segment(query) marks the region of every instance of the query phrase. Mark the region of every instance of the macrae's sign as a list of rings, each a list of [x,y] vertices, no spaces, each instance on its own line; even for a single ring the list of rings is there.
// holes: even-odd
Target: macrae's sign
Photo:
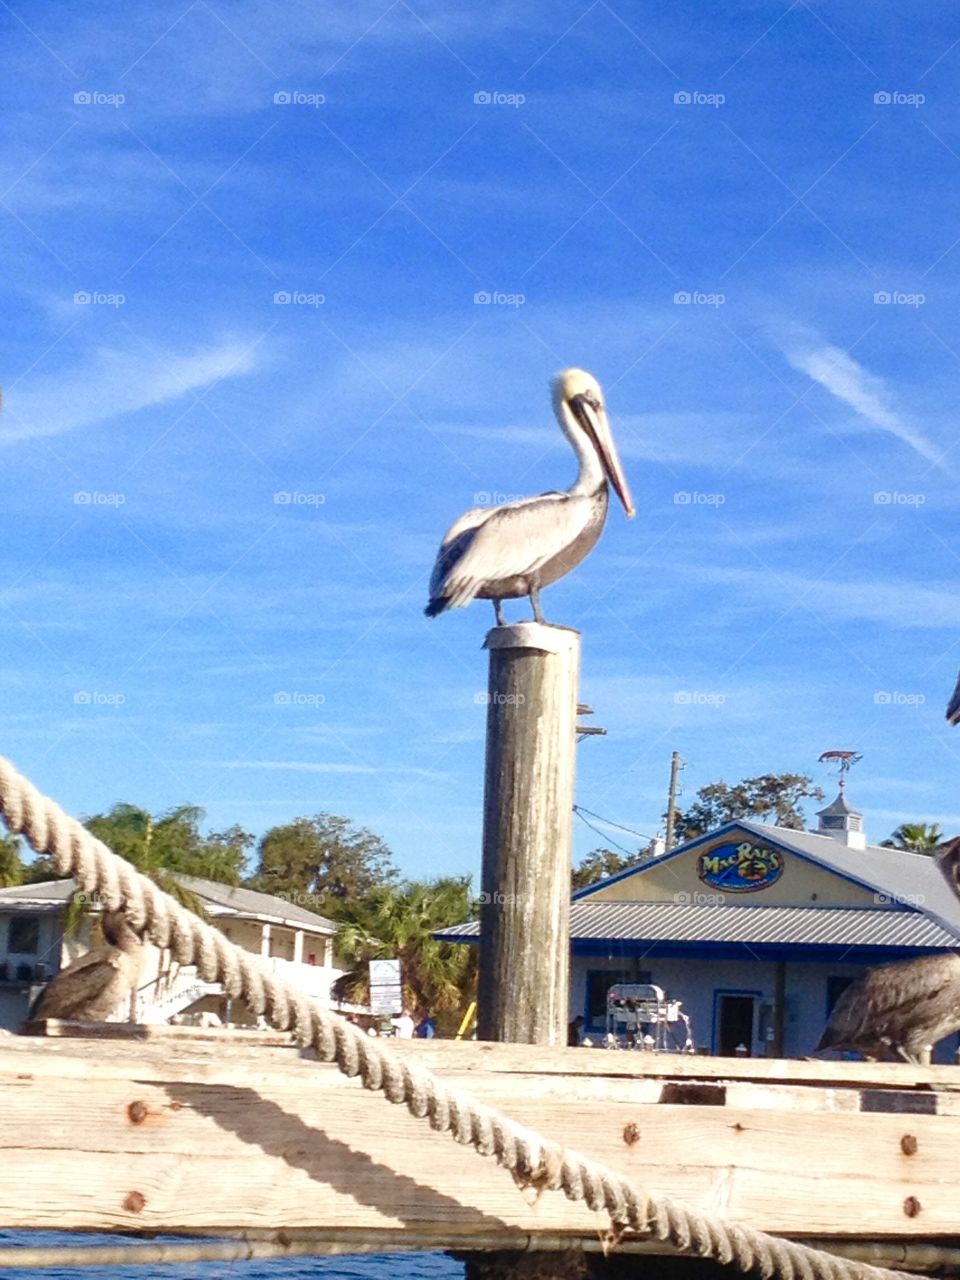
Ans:
[[[777,851],[745,841],[738,844],[732,842],[719,845],[698,857],[698,875],[700,880],[711,886],[729,893],[751,892],[766,888],[778,881],[783,873],[784,864],[782,855]]]

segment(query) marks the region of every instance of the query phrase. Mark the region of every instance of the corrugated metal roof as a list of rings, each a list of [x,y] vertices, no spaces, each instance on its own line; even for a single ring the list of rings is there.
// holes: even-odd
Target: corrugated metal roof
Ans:
[[[877,947],[955,947],[960,945],[960,932],[954,934],[920,911],[862,908],[731,906],[712,904],[700,905],[670,902],[593,901],[585,899],[571,904],[570,925],[572,941],[609,940],[664,942],[731,943],[762,945]],[[437,938],[470,941],[480,935],[478,921],[438,931]]]
[[[242,916],[268,917],[309,928],[315,933],[334,934],[337,927],[333,921],[286,898],[186,875],[178,875],[177,879],[187,888],[196,893],[204,902],[224,907]]]
[[[332,921],[315,912],[277,896],[185,875],[176,878],[211,908],[211,915],[230,914],[267,920],[302,928],[324,936],[335,934],[337,927]],[[0,889],[0,906],[50,908],[64,904],[76,890],[76,882],[71,878]]]

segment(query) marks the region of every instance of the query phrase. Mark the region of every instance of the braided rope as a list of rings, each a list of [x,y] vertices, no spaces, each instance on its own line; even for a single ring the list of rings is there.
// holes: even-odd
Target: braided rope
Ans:
[[[520,1186],[562,1191],[570,1201],[582,1201],[596,1212],[607,1211],[618,1233],[628,1229],[647,1234],[680,1250],[771,1279],[794,1280],[907,1280],[903,1273],[862,1264],[707,1215],[633,1185],[627,1178],[522,1126],[467,1093],[450,1087],[427,1069],[400,1060],[376,1038],[369,1037],[332,1010],[323,1009],[175,901],[42,794],[5,759],[0,756],[0,814],[12,832],[24,835],[36,853],[51,856],[59,875],[72,875],[83,893],[96,894],[108,909],[118,909],[156,946],[170,950],[180,964],[195,964],[204,980],[221,983],[227,996],[243,999],[255,1014],[262,1014],[278,1030],[291,1032],[301,1046],[314,1048],[321,1061],[332,1062],[348,1077],[360,1077],[365,1088],[377,1091],[418,1118],[508,1169]]]

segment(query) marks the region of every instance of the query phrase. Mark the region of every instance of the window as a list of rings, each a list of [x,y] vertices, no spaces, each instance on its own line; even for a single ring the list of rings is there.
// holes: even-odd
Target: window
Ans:
[[[39,947],[39,917],[33,916],[15,916],[10,920],[8,932],[8,952],[16,954],[37,954]]]

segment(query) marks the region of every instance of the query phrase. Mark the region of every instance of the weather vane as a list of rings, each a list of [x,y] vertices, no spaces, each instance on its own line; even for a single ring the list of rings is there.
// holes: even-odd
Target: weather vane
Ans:
[[[819,763],[835,764],[838,768],[840,789],[843,790],[845,783],[845,774],[849,772],[852,767],[862,759],[862,753],[846,750],[830,750],[822,753],[818,759]]]

